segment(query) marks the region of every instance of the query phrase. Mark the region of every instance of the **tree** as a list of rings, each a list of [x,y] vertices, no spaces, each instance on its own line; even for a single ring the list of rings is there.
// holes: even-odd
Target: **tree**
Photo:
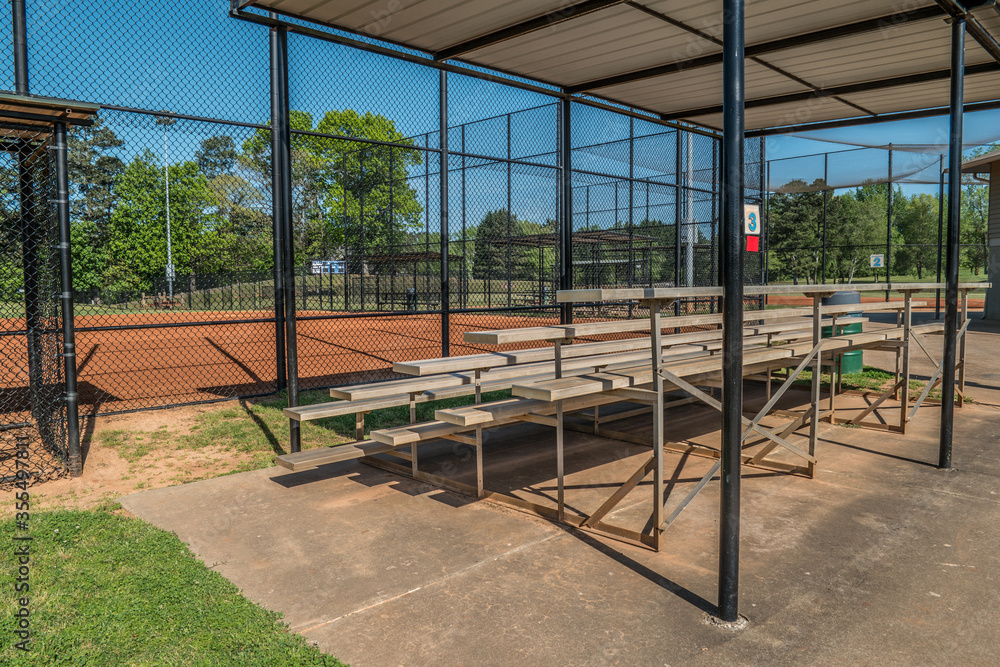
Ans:
[[[962,264],[978,276],[987,264],[988,254],[989,187],[982,184],[971,183],[964,186],[961,205],[960,241],[963,245]]]
[[[153,280],[163,276],[166,264],[166,222],[164,174],[156,155],[147,150],[126,166],[117,187],[118,203],[111,216],[108,247],[109,263],[106,278],[116,287],[140,290],[153,288]],[[213,210],[215,202],[206,177],[194,162],[187,161],[169,166],[172,255],[178,275],[231,269],[219,265],[216,244],[212,243],[210,233],[220,222]]]
[[[522,222],[504,208],[486,212],[482,222],[476,227],[472,271],[473,278],[487,280],[525,279],[525,258],[526,250],[524,246],[507,243],[508,238],[522,236]]]
[[[231,174],[237,162],[239,155],[232,137],[225,135],[207,137],[201,143],[199,148],[195,153],[195,161],[202,172],[210,179],[227,174]]]
[[[800,180],[790,181],[783,189],[789,191],[776,194],[770,198],[768,208],[769,246],[777,261],[776,271],[780,277],[791,278],[797,285],[800,279],[815,280],[819,271],[821,253],[820,238],[823,204],[823,193],[817,189],[810,191],[806,189],[823,187],[823,179],[817,179],[811,186]]]
[[[915,271],[918,279],[922,279],[924,272],[936,266],[938,254],[937,238],[938,218],[938,197],[923,193],[915,195],[912,199],[899,199],[900,212],[894,214],[894,223],[901,236],[904,245],[899,246],[893,257],[893,268],[897,273],[908,274]]]
[[[68,134],[68,162],[70,186],[71,228],[71,250],[73,265],[74,288],[83,291],[101,287],[108,263],[109,225],[116,198],[116,185],[125,167],[123,161],[110,152],[125,145],[112,130],[103,125],[98,117],[92,126],[74,126]]]
[[[409,169],[423,164],[423,156],[412,141],[399,132],[392,121],[378,114],[348,111],[327,111],[315,126],[312,114],[300,111],[291,111],[292,142],[293,244],[298,264],[309,258],[330,258],[345,254],[351,271],[361,272],[363,258],[391,254],[405,241],[407,233],[419,228],[423,209],[411,184]],[[270,176],[270,131],[260,130],[244,144],[245,164],[261,175]],[[306,134],[301,132],[312,132],[395,144],[388,145]]]

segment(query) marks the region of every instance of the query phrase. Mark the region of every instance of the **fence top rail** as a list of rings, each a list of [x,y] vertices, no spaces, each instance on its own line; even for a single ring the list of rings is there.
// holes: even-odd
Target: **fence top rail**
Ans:
[[[571,303],[644,300],[655,301],[663,301],[690,298],[723,297],[723,287],[710,287],[658,288],[628,288],[559,290],[556,294],[557,303]],[[743,292],[745,296],[773,295],[784,294],[827,295],[842,291],[865,292],[873,291],[882,292],[886,291],[911,292],[948,288],[946,283],[903,283],[835,285],[834,284],[802,285],[745,285]],[[991,284],[987,282],[959,284],[959,290],[964,291],[989,288]]]

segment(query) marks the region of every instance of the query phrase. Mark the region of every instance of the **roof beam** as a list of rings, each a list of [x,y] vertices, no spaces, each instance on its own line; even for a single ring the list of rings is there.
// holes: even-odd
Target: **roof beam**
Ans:
[[[626,0],[585,0],[580,3],[561,8],[555,11],[482,35],[437,51],[433,55],[435,60],[446,60],[511,39],[592,13],[611,7],[623,4]]]
[[[931,82],[950,79],[950,68],[934,71],[825,88],[810,92],[795,93],[751,100],[747,100],[746,108],[756,108],[852,94],[908,85]],[[660,115],[663,120],[677,120],[705,115],[722,113],[722,105],[712,106],[691,109]],[[966,67],[966,76],[989,73],[1000,72],[1000,63],[990,62]]]
[[[880,30],[909,23],[947,16],[946,10],[937,5],[930,5],[907,12],[900,12],[795,36],[778,39],[746,47],[744,55],[748,58],[787,49]],[[589,81],[567,87],[565,91],[572,94],[632,82],[663,75],[722,63],[722,54],[718,53],[699,57]]]
[[[937,4],[942,7],[952,18],[964,17],[966,21],[966,30],[985,51],[998,62],[1000,62],[1000,44],[988,31],[971,13],[971,8],[985,3],[966,0],[965,7],[954,0],[936,0]],[[992,1],[984,4],[994,4]]]
[[[821,130],[860,126],[886,122],[927,118],[937,116],[947,115],[950,111],[950,107],[935,107],[921,110],[882,114],[875,117],[861,117],[783,126],[754,130],[747,130],[746,137],[764,137]],[[964,113],[1000,109],[1000,100],[994,101],[970,103],[964,105]]]

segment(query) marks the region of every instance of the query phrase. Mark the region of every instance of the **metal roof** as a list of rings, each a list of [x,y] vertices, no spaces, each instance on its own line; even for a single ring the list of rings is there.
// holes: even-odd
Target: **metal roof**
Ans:
[[[591,95],[658,115],[664,120],[678,120],[715,128],[721,127],[722,77],[721,57],[722,3],[694,0],[512,0],[241,0],[240,8],[251,6],[424,52],[438,61],[456,60],[556,86],[562,93]],[[746,126],[748,130],[947,107],[950,31],[946,19],[976,5],[968,20],[966,103],[990,102],[1000,98],[1000,16],[993,1],[919,0],[911,4],[888,0],[801,1],[751,0],[746,8]]]

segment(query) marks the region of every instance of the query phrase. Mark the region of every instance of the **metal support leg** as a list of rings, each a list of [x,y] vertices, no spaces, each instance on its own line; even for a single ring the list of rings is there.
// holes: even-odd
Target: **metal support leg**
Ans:
[[[562,401],[556,401],[556,432],[557,466],[557,507],[558,519],[562,522],[565,518],[564,475],[564,418]]]
[[[900,418],[900,432],[905,434],[906,430],[909,393],[910,372],[912,311],[911,309],[912,293],[907,291],[904,298],[903,323],[903,347],[896,353],[902,355],[902,370]]]
[[[820,409],[820,397],[822,366],[822,352],[816,354],[814,361],[811,391],[811,407],[813,411],[810,421],[809,448],[808,452],[810,456],[815,457],[817,444]],[[818,294],[813,296],[813,342],[814,346],[821,344],[821,298]],[[811,479],[815,474],[815,465],[814,461],[808,461],[808,475]]]
[[[662,518],[664,495],[663,455],[664,451],[664,403],[662,370],[663,363],[660,303],[656,301],[649,302],[653,382],[652,390],[654,394],[653,419],[654,489],[654,497],[652,523],[655,548],[659,550],[662,538]]]
[[[959,323],[963,330],[963,332],[959,339],[958,364],[958,399],[957,406],[962,407],[965,401],[966,359],[966,354],[968,311],[968,290],[962,290],[961,295],[961,306]]]

